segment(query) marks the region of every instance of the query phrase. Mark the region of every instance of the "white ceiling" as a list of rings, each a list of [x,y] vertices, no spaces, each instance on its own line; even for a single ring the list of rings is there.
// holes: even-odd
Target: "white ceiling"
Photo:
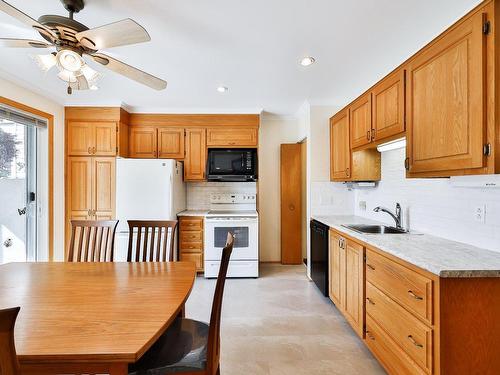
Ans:
[[[293,114],[306,99],[313,104],[345,104],[383,76],[481,1],[475,0],[244,0],[87,0],[85,9],[74,17],[91,28],[125,18],[132,18],[145,27],[151,35],[152,42],[106,50],[108,54],[168,81],[167,90],[157,92],[106,70],[101,66],[94,67],[105,74],[98,91],[78,91],[68,96],[63,82],[56,78],[54,70],[43,74],[27,54],[40,51],[0,48],[0,75],[47,95],[64,105],[115,105],[123,103],[137,111],[156,112],[252,112],[263,110],[278,114]],[[59,0],[8,0],[12,4],[35,18],[43,14],[67,15]],[[0,37],[21,37],[36,38],[37,34],[3,13],[0,17]],[[307,69],[297,63],[305,55],[314,56],[318,61]],[[220,84],[230,88],[224,95],[215,90]]]

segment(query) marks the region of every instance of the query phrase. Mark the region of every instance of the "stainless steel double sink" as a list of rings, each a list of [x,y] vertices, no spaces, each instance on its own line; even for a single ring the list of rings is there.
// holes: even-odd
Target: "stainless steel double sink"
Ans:
[[[342,226],[362,234],[408,234],[410,233],[406,230],[390,226],[382,225],[375,225],[355,224],[350,225],[342,225]]]

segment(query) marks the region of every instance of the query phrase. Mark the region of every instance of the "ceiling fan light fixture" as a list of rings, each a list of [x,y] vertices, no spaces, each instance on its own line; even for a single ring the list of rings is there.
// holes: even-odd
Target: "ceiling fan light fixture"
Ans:
[[[90,66],[86,64],[81,68],[81,72],[89,82],[90,83],[96,82],[101,76],[101,74],[90,67]]]
[[[45,54],[43,55],[38,55],[32,56],[34,60],[41,70],[45,72],[49,71],[50,69],[56,65],[56,57],[52,54]]]
[[[61,70],[58,74],[57,76],[63,81],[67,83],[73,83],[77,82],[76,76],[72,72],[65,70]]]
[[[56,58],[57,63],[58,67],[62,70],[66,70],[72,72],[76,72],[80,70],[85,65],[85,61],[83,59],[81,55],[74,51],[67,49],[62,49],[57,53]]]

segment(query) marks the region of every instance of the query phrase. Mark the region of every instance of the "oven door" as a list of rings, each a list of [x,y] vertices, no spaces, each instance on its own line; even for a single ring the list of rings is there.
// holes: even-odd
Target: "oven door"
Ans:
[[[230,260],[258,260],[258,222],[257,218],[242,218],[235,217],[213,218],[207,217],[205,221],[205,228],[204,259],[208,261],[221,260],[222,250],[226,243],[227,237],[227,233],[230,232],[234,234],[235,238],[233,249]]]

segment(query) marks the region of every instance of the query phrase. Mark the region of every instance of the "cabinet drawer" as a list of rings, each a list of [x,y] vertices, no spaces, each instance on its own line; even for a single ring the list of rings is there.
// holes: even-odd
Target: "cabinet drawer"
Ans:
[[[426,277],[381,255],[378,254],[371,250],[367,250],[366,255],[366,280],[370,282],[379,289],[408,309],[416,315],[422,318],[432,325],[433,321],[433,281]]]
[[[198,242],[202,242],[203,238],[202,239],[203,235],[201,231],[184,231],[180,232],[180,241],[184,243]]]
[[[432,373],[433,345],[433,330],[420,321],[410,313],[368,282],[366,285],[366,311],[391,337],[416,363],[429,373]]]
[[[187,261],[194,262],[196,265],[196,270],[198,271],[202,271],[203,269],[203,254],[189,253],[181,253],[180,256],[180,261]]]
[[[181,240],[179,247],[181,252],[198,252],[198,253],[203,251],[203,246],[202,242],[182,242]]]
[[[203,219],[201,218],[193,218],[189,217],[191,218],[181,218],[180,221],[180,231],[193,231],[202,230],[203,228]]]
[[[389,374],[394,375],[425,375],[426,373],[418,366],[411,359],[384,331],[368,314],[366,317],[366,344],[371,350],[383,365]]]

